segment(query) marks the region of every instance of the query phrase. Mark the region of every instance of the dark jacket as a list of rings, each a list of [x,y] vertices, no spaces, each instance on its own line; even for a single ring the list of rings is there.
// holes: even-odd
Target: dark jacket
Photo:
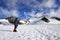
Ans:
[[[18,25],[19,23],[19,19],[14,17],[10,17],[12,18],[8,18],[8,20],[11,24]]]

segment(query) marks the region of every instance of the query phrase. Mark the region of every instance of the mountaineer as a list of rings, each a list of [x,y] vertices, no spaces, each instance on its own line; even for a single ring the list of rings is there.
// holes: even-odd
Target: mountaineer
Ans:
[[[14,26],[13,32],[17,32],[17,30],[16,30],[19,23],[19,19],[15,17],[11,17],[7,18],[10,23],[15,25]]]

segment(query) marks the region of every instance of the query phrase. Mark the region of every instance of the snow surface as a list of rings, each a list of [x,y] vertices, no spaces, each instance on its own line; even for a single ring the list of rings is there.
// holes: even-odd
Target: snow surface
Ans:
[[[4,25],[11,25],[11,23],[9,23],[9,21],[5,19],[0,19],[0,23]]]
[[[30,24],[34,25],[39,24],[37,25],[42,24],[60,24],[60,21],[59,21],[55,19],[49,18],[47,16],[47,19],[51,22],[48,23],[42,20],[40,19],[42,18],[32,18],[28,21],[30,21],[29,25]]]
[[[45,22],[41,20],[41,18],[36,19],[38,18],[32,18],[34,19],[29,19],[30,22],[23,25],[19,25],[17,29],[17,32],[13,32],[14,25],[11,24],[7,21],[9,20],[1,19],[0,18],[0,22],[3,24],[0,24],[0,40],[60,40],[60,21],[59,21],[55,19],[48,18],[50,22],[48,23]],[[24,23],[26,22],[24,21],[20,21]]]
[[[19,25],[17,29],[17,32],[13,32],[13,27],[15,26],[12,25],[8,25],[10,26],[6,25],[0,25],[0,40],[60,40],[60,25],[58,24],[42,24],[38,25]]]

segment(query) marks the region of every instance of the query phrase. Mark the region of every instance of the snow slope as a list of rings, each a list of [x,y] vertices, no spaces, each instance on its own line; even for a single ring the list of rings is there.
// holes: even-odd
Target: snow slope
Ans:
[[[25,24],[35,25],[38,24],[60,24],[60,20],[59,22],[58,20],[47,17],[46,18],[51,22],[48,22],[48,23],[42,20],[40,20],[44,17],[39,17],[35,18],[32,18],[28,20],[21,20],[18,22]],[[7,21],[9,20],[4,19],[0,19],[0,24],[7,25],[13,25]],[[27,21],[27,22],[26,23],[26,21]]]
[[[40,19],[43,17],[40,18],[32,18],[28,21],[30,21],[29,25],[30,24],[34,25],[39,24],[60,24],[60,21],[56,20],[57,19],[48,18],[47,16],[47,19],[51,22],[48,22],[48,23]]]
[[[0,40],[60,40],[60,25],[58,24],[42,24],[38,25],[19,25],[17,29],[18,32],[14,32],[12,31],[13,29],[13,25],[8,25],[10,26],[4,25],[0,25]]]
[[[5,19],[0,19],[0,24],[5,25],[11,25],[11,23],[9,23],[9,21]]]

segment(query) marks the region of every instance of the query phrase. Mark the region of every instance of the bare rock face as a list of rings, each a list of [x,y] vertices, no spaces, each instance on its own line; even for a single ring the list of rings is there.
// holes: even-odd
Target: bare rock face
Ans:
[[[51,17],[53,18],[59,21],[60,21],[60,18],[55,17]]]
[[[50,22],[46,17],[42,17],[44,18],[40,19],[48,23]]]

